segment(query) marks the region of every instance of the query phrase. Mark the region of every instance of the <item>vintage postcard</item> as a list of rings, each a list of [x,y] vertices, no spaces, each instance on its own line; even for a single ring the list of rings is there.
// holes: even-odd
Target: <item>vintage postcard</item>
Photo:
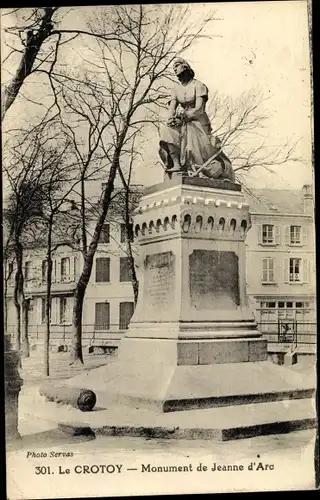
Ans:
[[[311,1],[171,3],[6,8],[1,11],[2,83],[3,250],[5,358],[6,462],[7,499],[18,500],[236,492],[251,492],[319,489],[319,474],[316,397],[317,322],[316,284]]]

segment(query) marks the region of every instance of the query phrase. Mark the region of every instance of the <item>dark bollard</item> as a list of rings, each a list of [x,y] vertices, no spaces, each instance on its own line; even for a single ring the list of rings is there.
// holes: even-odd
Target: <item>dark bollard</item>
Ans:
[[[5,350],[4,354],[5,372],[5,416],[6,438],[9,440],[20,438],[20,435],[18,431],[18,402],[19,394],[23,381],[20,376],[18,369],[20,358],[20,354],[16,351],[12,350],[11,345],[10,338],[6,333],[5,338],[5,344],[4,346]]]
[[[40,395],[45,396],[48,401],[52,401],[56,403],[60,403],[72,406],[79,409],[84,412],[87,411],[91,411],[94,407],[96,403],[96,396],[94,392],[90,390],[86,389],[82,389],[66,386],[57,386],[47,383],[38,388]]]

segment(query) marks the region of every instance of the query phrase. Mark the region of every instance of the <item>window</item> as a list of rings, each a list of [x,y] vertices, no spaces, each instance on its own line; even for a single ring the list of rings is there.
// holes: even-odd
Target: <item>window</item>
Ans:
[[[110,226],[109,224],[105,224],[102,226],[102,230],[101,230],[99,242],[102,243],[109,243],[110,241]]]
[[[95,329],[98,330],[109,330],[110,328],[110,304],[106,302],[102,302],[100,303],[96,303],[95,306]]]
[[[262,243],[273,243],[274,241],[274,226],[272,225],[264,224],[262,227]]]
[[[266,302],[266,306],[264,307],[269,308],[275,308],[276,306],[276,302]]]
[[[68,257],[64,257],[62,258],[61,259],[61,281],[65,281],[70,278],[70,258]]]
[[[48,264],[47,260],[43,260],[42,263],[42,280],[44,283],[47,279],[47,276]]]
[[[285,258],[284,261],[284,282],[293,284],[296,283],[308,283],[309,275],[309,270],[310,264],[308,259],[296,258]]]
[[[120,282],[130,282],[132,278],[131,277],[131,271],[130,258],[128,257],[121,257],[120,260]]]
[[[121,224],[121,229],[120,242],[122,243],[126,242],[127,238],[127,231],[126,224]],[[128,233],[129,241],[133,241],[133,225],[134,224],[130,223],[128,229]]]
[[[46,322],[46,299],[47,298],[44,297],[40,298],[40,323],[43,324]],[[56,304],[57,298],[53,297],[52,299],[51,297],[50,317],[50,323],[52,324],[56,324]]]
[[[101,257],[96,259],[96,281],[97,283],[102,282],[110,282],[110,258],[108,257]]]
[[[300,244],[301,242],[301,226],[290,226],[290,244]]]
[[[61,324],[65,323],[66,319],[67,305],[67,301],[66,297],[60,297],[60,324]]]
[[[120,330],[124,330],[128,328],[130,321],[134,311],[134,303],[132,302],[121,302],[119,308],[119,328]]]
[[[259,235],[259,243],[263,245],[279,245],[280,243],[281,228],[279,226],[275,226],[271,224],[263,224],[260,226]]]
[[[302,281],[301,259],[297,258],[290,258],[289,263],[289,281],[292,282]]]
[[[268,257],[262,259],[262,282],[265,283],[273,283],[275,282],[274,269],[274,259],[270,257]]]
[[[60,324],[64,324],[66,323],[70,324],[72,319],[71,314],[72,314],[71,303],[72,298],[68,297],[60,297],[59,302],[59,319]]]
[[[282,301],[268,302],[260,302],[260,307],[257,311],[260,316],[260,324],[261,332],[264,333],[275,334],[274,341],[278,341],[278,334],[290,333],[290,329],[296,320],[299,324],[299,332],[302,327],[302,322],[310,321],[312,317],[312,309],[309,302],[305,302],[300,300],[296,301],[292,300],[286,302]],[[271,337],[268,338],[272,341]]]
[[[309,230],[308,226],[290,225],[292,226],[285,226],[284,230],[285,238],[285,244],[288,245],[298,246],[307,245],[308,243],[308,238]]]
[[[27,261],[25,262],[24,271],[24,277],[25,281],[27,281],[31,279],[31,261]]]

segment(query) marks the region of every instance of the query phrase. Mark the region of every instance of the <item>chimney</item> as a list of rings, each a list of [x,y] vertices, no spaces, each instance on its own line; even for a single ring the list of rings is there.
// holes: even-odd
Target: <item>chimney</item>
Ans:
[[[305,184],[302,189],[303,195],[303,213],[309,215],[314,215],[314,203],[313,190],[313,186],[310,184]]]

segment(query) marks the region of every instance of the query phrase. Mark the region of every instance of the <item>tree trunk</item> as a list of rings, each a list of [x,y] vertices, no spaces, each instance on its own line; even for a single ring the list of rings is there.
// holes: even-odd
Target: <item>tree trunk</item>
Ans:
[[[10,278],[11,277],[6,275],[5,277],[4,284],[4,325],[5,333],[9,333],[7,332],[8,326],[8,286],[8,282]]]
[[[74,298],[73,319],[73,323],[72,342],[70,354],[71,356],[71,360],[70,364],[83,363],[82,340],[82,318],[84,297],[85,297],[86,286],[79,286],[80,281],[77,286]],[[82,275],[92,271],[86,270],[86,263],[85,263]]]
[[[87,286],[90,279],[95,255],[103,225],[110,205],[111,197],[114,187],[114,182],[119,164],[119,157],[127,129],[126,127],[120,135],[119,141],[114,154],[112,164],[110,169],[109,176],[104,193],[102,203],[102,209],[95,227],[92,239],[84,258],[84,264],[82,272],[76,287],[73,311],[73,321],[72,344],[70,353],[71,357],[70,365],[79,362],[83,363],[82,344],[82,316],[84,299]]]
[[[15,336],[15,348],[20,354],[21,348],[21,309],[20,304],[16,297],[14,299],[14,303],[16,310],[16,320],[17,320]]]
[[[21,305],[23,298],[23,248],[18,238],[16,238],[15,245],[15,251],[16,263],[17,267],[15,275],[14,298],[14,303],[16,308],[17,326],[16,337],[15,339],[16,349],[20,354],[21,348],[21,309],[22,309]]]
[[[49,222],[47,244],[47,272],[46,281],[47,279],[46,288],[45,315],[45,326],[46,326],[44,335],[43,370],[45,376],[50,376],[50,332],[51,310],[51,294],[52,272],[52,230],[53,220],[50,218]]]
[[[6,113],[15,100],[26,78],[31,74],[34,63],[44,41],[51,35],[52,27],[51,20],[55,9],[51,7],[46,7],[38,30],[34,34],[33,30],[28,31],[26,35],[26,43],[25,48],[22,54],[19,66],[11,81],[4,91],[3,104],[1,114],[1,120],[3,120]]]
[[[22,303],[22,322],[23,326],[22,337],[21,354],[23,358],[28,358],[30,355],[30,349],[28,332],[29,320],[29,300],[24,299]]]
[[[131,277],[132,287],[133,287],[134,301],[135,306],[137,305],[139,290],[139,282],[137,278],[135,266],[135,263],[132,250],[132,245],[131,241],[128,240],[128,250],[130,262]]]

